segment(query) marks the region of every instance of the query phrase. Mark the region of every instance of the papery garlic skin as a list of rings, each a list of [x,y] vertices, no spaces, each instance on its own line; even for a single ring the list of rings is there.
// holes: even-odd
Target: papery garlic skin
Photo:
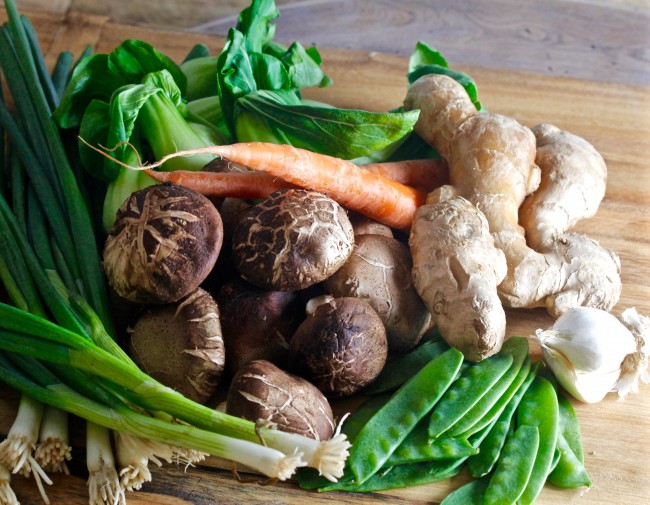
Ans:
[[[620,321],[630,330],[635,339],[637,348],[635,352],[629,355],[625,358],[621,367],[621,374],[614,388],[620,397],[625,397],[629,392],[638,393],[639,381],[646,383],[650,383],[650,374],[648,369],[650,361],[650,317],[639,315],[635,308],[629,308],[624,311],[618,316]]]
[[[559,382],[570,394],[580,401],[591,403],[599,402],[611,391],[617,387],[622,371],[622,366],[627,357],[637,351],[636,341],[631,331],[615,316],[604,310],[586,307],[579,307],[567,311],[547,330],[537,330],[535,337],[541,345],[544,360],[551,369]]]

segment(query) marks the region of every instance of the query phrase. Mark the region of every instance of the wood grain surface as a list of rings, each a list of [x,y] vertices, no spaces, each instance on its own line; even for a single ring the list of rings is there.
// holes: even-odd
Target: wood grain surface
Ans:
[[[281,15],[277,22],[277,39],[288,41],[296,40],[321,47],[383,52],[408,56],[419,39],[432,44],[457,65],[523,71],[617,83],[650,85],[650,0],[470,0],[276,0]],[[198,32],[225,36],[242,8],[250,4],[249,0],[38,0],[16,0],[25,8],[59,13],[74,12],[106,16],[112,21],[133,25]]]
[[[635,305],[642,313],[650,314],[650,173],[647,167],[650,151],[650,96],[649,87],[553,76],[544,73],[518,72],[455,64],[452,58],[451,64],[469,73],[477,80],[481,100],[490,110],[510,115],[529,126],[542,122],[550,122],[587,138],[602,153],[609,167],[609,178],[606,196],[596,217],[579,223],[578,228],[620,254],[624,287],[618,310]],[[546,487],[537,503],[541,505],[578,503],[582,505],[648,503],[650,498],[650,389],[649,385],[624,401],[609,397],[598,405],[576,405],[583,432],[587,468],[594,483],[592,490],[569,491]],[[239,483],[222,461],[210,459],[204,467],[186,469],[169,466],[153,470],[153,481],[128,497],[129,504],[197,504],[351,504],[381,503],[410,504],[438,503],[450,491],[466,481],[466,474],[438,484],[364,495],[349,493],[318,493],[302,491],[293,482],[267,486]],[[307,94],[343,107],[356,107],[382,111],[400,104],[406,89],[406,61],[404,57],[377,52],[323,49],[324,69],[334,80],[334,86]],[[61,15],[26,12],[38,30],[48,62],[53,62],[60,51],[66,49],[78,54],[86,44],[91,44],[99,51],[109,51],[127,37],[143,38],[179,61],[195,42],[204,42],[216,51],[224,41],[207,35],[137,28],[110,21],[108,17],[75,14]],[[53,505],[78,505],[87,503],[86,474],[83,457],[83,423],[75,422],[73,428],[75,449],[70,476],[54,476],[55,485],[47,489]],[[551,320],[542,310],[512,312],[508,313],[508,335],[530,335],[536,328],[550,326]],[[6,433],[12,422],[17,402],[16,393],[0,384],[0,433]],[[42,502],[33,482],[16,476],[12,484],[22,503],[30,505]]]

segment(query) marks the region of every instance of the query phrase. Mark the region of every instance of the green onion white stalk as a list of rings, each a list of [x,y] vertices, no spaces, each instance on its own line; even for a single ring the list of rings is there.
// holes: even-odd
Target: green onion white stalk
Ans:
[[[22,394],[17,415],[6,439],[0,445],[0,464],[6,467],[14,474],[20,474],[26,477],[33,475],[41,495],[46,504],[50,504],[42,483],[43,481],[51,486],[52,482],[33,456],[38,438],[40,424],[43,417],[44,405],[28,395]]]
[[[71,458],[71,449],[68,438],[68,413],[55,407],[47,405],[45,409],[39,432],[39,440],[33,457],[46,472],[55,473],[62,473],[69,474],[67,463]]]
[[[186,425],[173,423],[148,416],[127,408],[117,397],[96,384],[78,384],[81,388],[94,392],[93,396],[112,402],[111,407],[83,395],[68,386],[37,361],[13,356],[11,362],[0,352],[0,380],[33,397],[44,403],[54,405],[100,426],[165,444],[172,444],[207,453],[247,466],[269,477],[284,480],[290,478],[298,467],[306,466],[301,453],[295,450],[290,454],[246,440],[242,440]],[[20,364],[18,369],[12,362]]]
[[[19,505],[18,500],[10,484],[11,478],[10,472],[5,465],[0,463],[0,505]]]
[[[174,452],[170,445],[149,440],[126,433],[122,432],[114,432],[117,461],[120,469],[119,473],[121,486],[128,491],[140,490],[143,484],[151,481],[152,477],[148,466],[150,461],[160,467],[163,465],[161,459],[170,464],[173,460],[173,456]]]
[[[87,467],[89,474],[88,484],[89,494],[89,505],[126,505],[125,491],[120,483],[119,475],[116,470],[110,438],[110,431],[105,427],[89,421],[86,425],[87,429],[86,446]]]

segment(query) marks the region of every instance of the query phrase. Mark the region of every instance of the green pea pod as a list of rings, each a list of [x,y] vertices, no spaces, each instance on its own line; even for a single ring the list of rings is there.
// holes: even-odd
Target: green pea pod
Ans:
[[[398,465],[382,469],[374,474],[362,484],[344,480],[319,488],[319,491],[328,491],[337,490],[359,492],[374,492],[427,484],[451,478],[460,472],[464,458],[456,460],[449,460]]]
[[[342,428],[342,432],[346,435],[349,441],[353,443],[355,438],[371,417],[375,415],[386,403],[390,399],[391,395],[387,394],[384,394],[371,397],[361,404],[348,418],[345,422]],[[332,483],[324,477],[315,469],[305,467],[299,469],[296,475],[296,479],[300,487],[304,489],[316,489],[324,487]],[[352,482],[352,476],[347,467],[343,479]]]
[[[532,365],[529,356],[524,361],[524,362],[517,375],[506,391],[483,417],[482,419],[475,423],[472,427],[462,434],[464,436],[469,436],[478,430],[482,429],[500,416],[528,378],[531,371],[534,367],[536,375],[538,365]]]
[[[483,442],[480,445],[478,454],[469,458],[468,463],[468,469],[473,477],[478,478],[485,476],[491,471],[498,460],[505,442],[514,430],[514,423],[509,419],[499,419],[489,431]]]
[[[451,437],[457,437],[463,434],[471,434],[471,429],[481,421],[483,426],[491,421],[491,419],[485,419],[495,406],[500,404],[502,399],[513,383],[518,376],[527,357],[529,348],[528,341],[525,337],[511,337],[504,344],[499,353],[512,356],[513,360],[511,366],[485,395],[448,431],[447,435]]]
[[[471,445],[467,439],[444,438],[436,440],[429,444],[428,437],[428,423],[426,419],[422,419],[418,424],[390,456],[384,465],[385,467],[433,460],[455,459],[463,457],[467,457],[478,453],[477,449]]]
[[[576,413],[570,400],[566,396],[558,396],[560,428],[562,434],[571,449],[580,462],[584,464],[584,452],[582,442],[581,431],[579,421]]]
[[[430,417],[429,428],[429,438],[434,439],[440,436],[467,414],[496,383],[512,365],[513,359],[511,355],[505,354],[496,354],[467,368],[455,382],[449,388],[434,409]]]
[[[432,360],[444,352],[449,349],[449,345],[442,340],[428,340],[408,353],[398,357],[388,362],[379,375],[363,392],[366,394],[377,394],[395,390],[403,384]]]
[[[358,434],[365,425],[388,401],[392,395],[386,394],[382,394],[371,397],[362,403],[348,418],[343,425],[342,431],[347,437],[349,442],[353,443]]]
[[[559,454],[559,461],[548,477],[549,482],[561,488],[573,489],[585,486],[590,487],[592,483],[583,463],[579,461],[564,437],[560,434],[557,443]]]
[[[561,488],[576,488],[585,486],[590,487],[592,483],[584,465],[584,454],[578,418],[569,399],[563,396],[558,396],[559,408],[560,432],[558,437],[557,446],[560,457],[556,466],[547,478],[549,482]]]
[[[538,452],[540,441],[539,432],[537,426],[521,425],[514,432],[506,443],[483,497],[483,505],[493,505],[514,504],[523,494],[532,475]]]
[[[471,474],[475,477],[480,477],[490,472],[496,463],[510,430],[515,412],[523,396],[536,376],[537,366],[527,372],[524,382],[520,386],[509,401],[484,439],[481,443],[478,454],[469,458],[468,465]]]
[[[559,410],[557,394],[552,384],[541,376],[537,376],[522,399],[517,412],[517,425],[538,427],[539,434],[539,445],[532,473],[523,494],[518,501],[519,505],[530,505],[540,493],[551,470],[559,432]]]
[[[471,481],[452,492],[444,498],[440,505],[482,505],[483,501],[483,496],[487,488],[489,481],[488,477]]]
[[[433,360],[401,387],[390,399],[366,424],[357,435],[351,448],[347,463],[358,484],[362,483],[380,469],[393,452],[416,425],[431,409],[453,382],[463,361],[462,352],[452,348]]]

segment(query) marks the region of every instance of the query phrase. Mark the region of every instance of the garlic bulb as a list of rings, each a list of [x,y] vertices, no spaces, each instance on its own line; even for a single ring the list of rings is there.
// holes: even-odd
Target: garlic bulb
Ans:
[[[639,315],[634,309],[624,312],[620,319],[607,311],[586,307],[580,307],[569,310],[559,317],[552,327],[546,330],[537,330],[535,337],[541,344],[544,360],[551,369],[562,386],[577,399],[589,403],[594,403],[603,399],[609,391],[618,390],[621,396],[638,389],[638,381],[647,379],[648,352],[650,348],[650,338],[650,319]]]

